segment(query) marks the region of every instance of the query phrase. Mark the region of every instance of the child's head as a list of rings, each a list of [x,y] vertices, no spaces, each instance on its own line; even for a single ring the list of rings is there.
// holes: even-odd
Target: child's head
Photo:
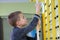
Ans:
[[[27,20],[26,19],[22,13],[21,11],[17,11],[12,13],[8,16],[8,20],[10,24],[11,25],[15,27],[16,26],[23,26],[27,24]]]

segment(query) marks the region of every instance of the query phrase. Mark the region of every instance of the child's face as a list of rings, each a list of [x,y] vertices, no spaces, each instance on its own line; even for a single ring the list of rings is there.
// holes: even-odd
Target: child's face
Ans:
[[[17,25],[20,26],[25,26],[27,23],[27,19],[25,18],[23,14],[19,14],[19,16],[20,20],[18,22],[17,20]]]

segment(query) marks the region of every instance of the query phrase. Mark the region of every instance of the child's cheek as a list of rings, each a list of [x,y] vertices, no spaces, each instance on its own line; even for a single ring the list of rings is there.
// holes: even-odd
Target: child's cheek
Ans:
[[[23,25],[27,24],[27,22],[28,21],[24,20],[22,22]]]

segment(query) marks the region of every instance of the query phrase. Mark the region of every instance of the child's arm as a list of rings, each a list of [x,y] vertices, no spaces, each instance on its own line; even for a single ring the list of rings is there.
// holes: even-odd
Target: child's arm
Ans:
[[[38,21],[40,17],[39,14],[40,16],[40,4],[38,4],[40,3],[36,4],[36,13],[31,23],[25,28],[24,29],[25,33],[27,33],[31,31],[37,26],[38,22]]]
[[[38,22],[40,16],[36,14],[35,14],[33,19],[29,25],[27,27],[23,28],[25,34],[26,34],[31,31],[37,26]]]

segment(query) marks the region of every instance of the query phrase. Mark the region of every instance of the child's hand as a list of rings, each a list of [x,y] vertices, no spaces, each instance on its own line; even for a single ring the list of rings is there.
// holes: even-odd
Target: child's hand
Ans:
[[[37,4],[36,5],[36,14],[40,15],[40,3],[39,3]]]

